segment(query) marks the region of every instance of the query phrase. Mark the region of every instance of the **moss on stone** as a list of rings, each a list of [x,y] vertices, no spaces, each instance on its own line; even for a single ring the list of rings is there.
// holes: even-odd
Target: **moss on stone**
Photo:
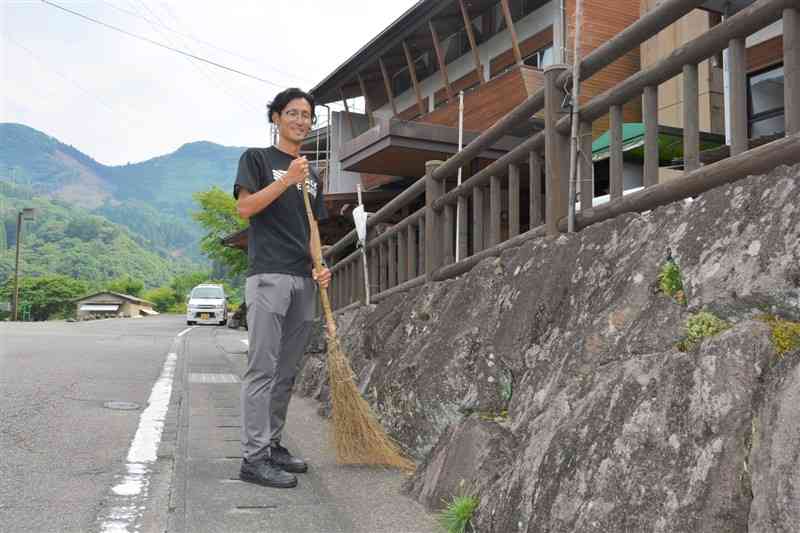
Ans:
[[[772,343],[780,359],[787,353],[800,348],[800,323],[782,319],[774,315],[765,315],[760,318],[770,326]]]
[[[678,349],[685,352],[693,348],[704,339],[718,334],[730,328],[731,324],[721,319],[712,313],[707,311],[701,311],[688,317],[686,324],[686,337],[677,344]]]

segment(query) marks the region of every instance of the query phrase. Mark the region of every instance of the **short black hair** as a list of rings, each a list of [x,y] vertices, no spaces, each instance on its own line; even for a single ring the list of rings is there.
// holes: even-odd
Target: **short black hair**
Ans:
[[[269,122],[273,123],[273,113],[277,113],[280,115],[289,102],[295,99],[304,98],[310,105],[312,117],[312,123],[316,122],[315,107],[315,102],[313,96],[306,92],[298,88],[292,87],[294,88],[289,88],[277,94],[273,100],[268,105],[268,114]]]

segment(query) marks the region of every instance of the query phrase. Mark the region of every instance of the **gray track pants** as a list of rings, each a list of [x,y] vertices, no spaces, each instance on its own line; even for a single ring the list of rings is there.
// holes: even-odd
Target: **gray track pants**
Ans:
[[[316,287],[313,279],[283,274],[256,274],[247,278],[245,293],[249,339],[248,366],[242,380],[241,398],[242,416],[242,427],[241,436],[243,457],[250,461],[268,456],[270,443],[279,442],[284,425],[296,375],[306,347],[314,316]]]

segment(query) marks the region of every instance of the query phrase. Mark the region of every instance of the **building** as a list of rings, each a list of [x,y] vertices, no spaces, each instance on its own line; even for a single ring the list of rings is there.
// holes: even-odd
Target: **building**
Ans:
[[[359,180],[367,192],[395,183],[403,185],[423,175],[426,160],[447,158],[458,150],[458,91],[464,91],[464,114],[465,143],[487,129],[543,86],[543,69],[550,64],[572,60],[571,22],[576,0],[423,0],[416,4],[310,90],[319,104],[344,103],[346,112],[334,114],[323,135],[326,140],[323,167],[328,169],[330,195],[353,193]],[[589,52],[637,20],[639,11],[639,0],[619,0],[614,3],[585,1],[584,18],[592,22],[584,26],[582,54]],[[612,71],[592,79],[583,89],[582,99],[588,100],[639,70],[638,49],[616,62]],[[498,158],[543,126],[540,119],[533,117],[524,125],[483,153],[475,164],[479,168]],[[641,121],[640,106],[633,104],[623,110],[627,121]],[[365,114],[353,113],[347,102],[354,97],[364,98]],[[595,125],[597,136],[608,127],[600,120]],[[310,152],[317,137],[312,132],[308,145]]]
[[[134,317],[155,315],[159,314],[153,309],[154,303],[133,296],[109,291],[103,291],[75,300],[76,306],[76,316],[79,320],[91,317]]]

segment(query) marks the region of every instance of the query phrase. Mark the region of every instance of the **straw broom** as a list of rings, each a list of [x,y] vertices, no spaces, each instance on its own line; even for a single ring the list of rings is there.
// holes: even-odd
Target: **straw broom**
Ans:
[[[320,296],[327,330],[328,369],[333,411],[333,428],[337,459],[340,464],[384,465],[412,471],[416,466],[412,461],[403,456],[397,444],[387,435],[356,387],[354,376],[347,357],[340,347],[327,289],[320,287]],[[303,195],[309,223],[312,258],[315,270],[322,269],[321,244],[318,227],[312,211],[307,188],[307,184],[303,181]]]

